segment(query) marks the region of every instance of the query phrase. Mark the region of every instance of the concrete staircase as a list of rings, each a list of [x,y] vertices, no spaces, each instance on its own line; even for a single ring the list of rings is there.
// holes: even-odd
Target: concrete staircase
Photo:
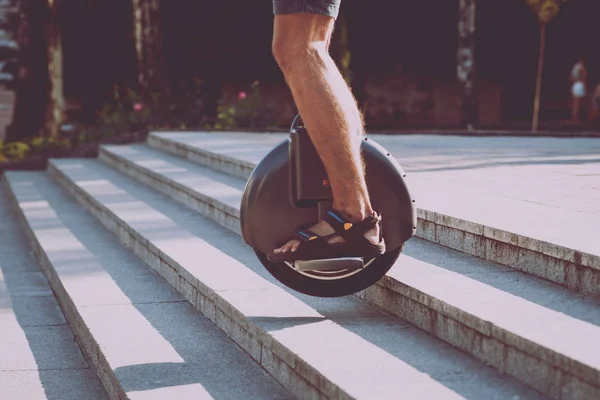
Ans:
[[[9,202],[6,191],[0,190],[0,399],[13,400],[49,399],[78,400],[86,399],[103,400],[109,399],[95,371],[85,359],[43,273],[37,263],[31,247]]]
[[[600,258],[592,252],[571,248],[472,219],[455,217],[436,209],[419,209],[419,238],[410,239],[402,256],[384,279],[358,295],[334,299],[311,298],[291,291],[271,277],[239,236],[239,206],[245,180],[258,158],[282,138],[274,135],[260,135],[156,133],[144,145],[104,146],[98,159],[54,159],[45,173],[9,172],[1,182],[16,211],[78,343],[112,399],[201,398],[470,399],[600,399]]]

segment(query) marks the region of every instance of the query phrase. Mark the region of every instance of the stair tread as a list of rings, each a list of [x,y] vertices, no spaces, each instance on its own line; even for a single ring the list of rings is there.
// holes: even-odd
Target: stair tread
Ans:
[[[433,306],[489,336],[499,338],[540,357],[550,358],[553,364],[560,366],[573,362],[583,364],[578,366],[589,369],[586,373],[596,382],[600,382],[600,343],[597,339],[600,335],[600,299],[584,296],[573,291],[518,271],[414,237],[407,244],[405,250],[393,268],[388,273],[383,285],[399,292],[405,292],[407,286],[434,299]],[[232,195],[220,195],[229,191],[221,189],[222,185],[231,185],[231,191],[238,190],[243,184],[243,180],[192,163],[141,145],[134,147],[135,151],[127,151],[121,146],[108,147],[104,150],[151,172],[165,181],[174,180],[191,192],[202,193],[219,202],[226,202],[232,207]],[[175,167],[184,172],[187,182],[201,181],[203,176],[211,179],[211,184],[202,186],[186,185],[186,181],[160,170]],[[239,210],[241,190],[236,204]],[[148,163],[153,159],[158,167]],[[219,188],[213,191],[212,184]]]
[[[44,173],[7,173],[7,177],[28,223],[57,274],[61,284],[72,299],[81,318],[128,396],[132,398],[180,398],[217,397],[240,398],[293,398],[290,394],[263,370],[225,335],[169,285],[126,248]]]
[[[243,193],[245,182],[233,176],[223,173],[167,155],[144,144],[136,144],[128,146],[107,145],[102,148],[116,155],[127,159],[162,176],[167,177],[181,186],[191,188],[209,197],[218,198],[220,202],[239,211],[239,206]]]
[[[94,369],[72,369],[66,370],[54,369],[39,371],[35,370],[13,371],[0,371],[0,387],[2,391],[0,398],[10,400],[43,400],[50,399],[73,400],[91,399],[96,400],[109,400],[108,396],[99,382]]]
[[[0,329],[2,336],[0,343],[0,398],[15,400],[32,400],[52,398],[62,398],[68,400],[78,400],[84,398],[109,399],[99,380],[84,358],[60,309],[46,278],[40,269],[30,248],[28,240],[20,226],[10,204],[4,185],[0,185],[0,268]]]
[[[319,299],[301,295],[284,288],[269,275],[248,247],[243,244],[238,236],[95,160],[52,160],[53,165],[96,203],[104,207],[150,243],[153,250],[183,266],[181,275],[190,282],[196,282],[202,292],[211,297],[217,306],[228,310],[238,318],[238,322],[266,341],[275,341],[298,356],[352,396],[373,398],[397,390],[403,393],[409,390],[445,397],[483,395],[487,398],[505,398],[517,393],[534,398],[540,396],[514,380],[486,367],[452,347],[354,297],[335,299]],[[209,268],[198,262],[198,253],[217,267]],[[163,159],[156,165],[164,166]]]

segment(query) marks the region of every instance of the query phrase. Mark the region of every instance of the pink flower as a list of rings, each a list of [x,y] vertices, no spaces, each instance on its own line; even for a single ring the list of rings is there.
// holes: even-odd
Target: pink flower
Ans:
[[[242,100],[246,98],[247,96],[246,92],[242,92],[244,91],[240,92],[239,91],[238,98],[240,100]]]
[[[252,85],[254,87],[259,86],[260,82],[257,80],[255,80]]]
[[[142,103],[135,103],[133,107],[134,110],[138,112],[143,110],[144,107]]]

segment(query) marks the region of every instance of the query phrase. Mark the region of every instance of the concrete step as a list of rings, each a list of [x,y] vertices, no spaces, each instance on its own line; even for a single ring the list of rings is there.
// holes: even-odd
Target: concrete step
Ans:
[[[472,355],[487,364],[530,385],[554,398],[592,398],[600,396],[600,336],[600,300],[576,292],[518,271],[414,237],[407,244],[405,253],[379,283],[362,292],[359,296]],[[107,146],[102,149],[101,158],[115,168],[192,208],[239,234],[239,207],[244,184],[243,180],[189,162],[142,145],[128,146]]]
[[[458,186],[456,180],[446,179],[434,180],[408,171],[409,184],[418,208],[418,223],[417,236],[472,255],[508,266],[551,281],[587,294],[600,296],[600,250],[597,239],[600,235],[600,220],[599,216],[479,192],[475,189]],[[187,132],[171,133],[152,133],[147,141],[149,145],[199,164],[246,179],[256,165],[269,150],[286,138],[286,134],[274,134]],[[369,135],[393,152],[403,166],[402,154],[394,153],[393,138],[385,135]]]
[[[0,186],[0,333],[0,400],[42,400],[51,399],[80,400],[87,399],[102,400],[109,398],[94,371],[84,357],[53,295],[52,290],[37,263],[27,239],[11,206],[5,189]]]
[[[424,332],[353,296],[333,299],[323,299],[301,295],[286,288],[270,276],[239,236],[160,193],[126,176],[96,160],[53,160],[50,171],[58,182],[65,187],[141,258],[157,271],[193,304],[242,347],[267,371],[299,398],[365,399],[412,398],[475,398],[496,399],[545,397],[515,380],[507,377]],[[209,186],[205,178],[199,177],[198,185]],[[165,166],[175,174],[180,166]],[[155,165],[162,166],[160,158]]]
[[[35,253],[45,272],[80,346],[102,382],[111,399],[199,399],[225,398],[264,399],[292,399],[292,395],[263,370],[241,349],[190,304],[165,281],[128,250],[90,214],[44,173],[6,173],[3,183],[10,195],[16,212],[22,219]],[[5,357],[0,357],[1,366]],[[87,182],[93,185],[100,182]]]

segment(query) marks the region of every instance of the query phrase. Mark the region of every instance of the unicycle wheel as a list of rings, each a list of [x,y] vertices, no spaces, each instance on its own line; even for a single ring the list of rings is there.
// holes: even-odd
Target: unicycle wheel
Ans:
[[[415,234],[417,223],[416,208],[405,179],[406,174],[396,159],[382,146],[366,137],[361,143],[361,153],[365,167],[365,177],[372,207],[383,218],[382,233],[388,252],[369,261],[354,257],[331,260],[306,260],[294,266],[287,263],[269,261],[266,255],[277,248],[301,226],[311,226],[318,222],[332,205],[333,197],[327,174],[306,130],[296,117],[292,125],[289,138],[276,145],[256,166],[247,180],[240,208],[241,231],[244,242],[252,248],[263,265],[279,282],[300,293],[318,297],[337,297],[349,295],[365,289],[379,281],[394,264],[403,250],[405,242]]]
[[[364,268],[357,270],[319,271],[298,271],[291,265],[285,262],[275,263],[269,260],[265,254],[255,250],[255,253],[265,268],[281,283],[294,290],[307,295],[319,297],[341,297],[356,293],[365,289],[379,281],[395,263],[404,248],[404,243],[400,246],[374,259],[367,261]]]

